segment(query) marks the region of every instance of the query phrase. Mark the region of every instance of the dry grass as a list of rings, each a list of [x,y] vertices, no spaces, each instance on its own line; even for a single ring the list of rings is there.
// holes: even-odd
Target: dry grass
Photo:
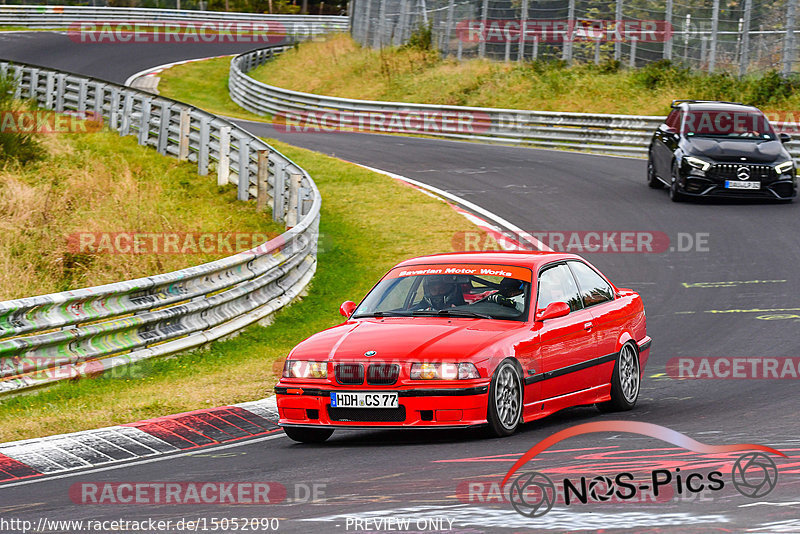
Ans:
[[[138,146],[132,137],[120,138],[116,133],[104,132],[89,135],[41,136],[48,153],[45,159],[22,166],[10,165],[0,171],[0,300],[5,300],[102,284],[185,268],[225,256],[225,252],[214,254],[119,254],[85,252],[69,247],[69,237],[79,232],[150,232],[159,233],[204,231],[281,232],[282,228],[274,224],[269,216],[255,212],[254,203],[238,203],[234,186],[218,188],[213,177],[202,177],[196,174],[196,166],[159,155],[151,149]]]

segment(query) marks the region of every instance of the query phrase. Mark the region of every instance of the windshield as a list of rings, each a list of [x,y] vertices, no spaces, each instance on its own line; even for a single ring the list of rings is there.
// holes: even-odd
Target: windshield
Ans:
[[[702,137],[715,137],[739,139],[773,140],[777,137],[766,116],[759,112],[740,112],[697,110],[686,113],[682,131],[687,137],[697,136]]]
[[[522,321],[526,319],[530,294],[531,270],[513,266],[460,264],[424,265],[393,269],[367,296],[351,317],[413,316],[473,317]]]

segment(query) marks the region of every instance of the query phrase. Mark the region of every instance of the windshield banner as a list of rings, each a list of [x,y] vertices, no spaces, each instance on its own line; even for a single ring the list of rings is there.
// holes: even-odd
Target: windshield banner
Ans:
[[[489,276],[497,276],[517,279],[527,282],[531,282],[532,276],[530,269],[523,267],[502,265],[480,264],[433,264],[429,265],[417,265],[405,267],[399,267],[392,270],[387,276],[387,278],[397,278],[411,276],[438,275]]]

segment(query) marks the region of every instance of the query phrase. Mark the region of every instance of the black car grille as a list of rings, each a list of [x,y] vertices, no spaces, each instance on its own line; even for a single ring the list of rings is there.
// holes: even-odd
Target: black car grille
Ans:
[[[362,364],[344,363],[335,365],[335,375],[336,379],[339,384],[354,385],[362,384],[364,381],[364,368]]]
[[[740,169],[745,168],[749,171],[749,176],[746,181],[771,181],[774,177],[774,169],[771,165],[752,164],[742,163],[744,164],[732,163],[730,164],[717,164],[712,167],[708,174],[711,178],[716,178],[720,180],[743,180],[738,176]]]
[[[367,383],[373,385],[392,385],[398,381],[400,367],[396,364],[371,364],[368,369],[367,374]]]
[[[328,415],[330,420],[342,422],[401,422],[405,421],[406,415],[405,407],[401,405],[397,408],[340,408],[328,406]]]

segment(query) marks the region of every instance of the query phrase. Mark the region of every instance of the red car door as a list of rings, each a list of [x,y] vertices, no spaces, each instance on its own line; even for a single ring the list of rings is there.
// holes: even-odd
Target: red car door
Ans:
[[[580,261],[568,261],[567,263],[576,279],[584,307],[592,313],[596,358],[606,358],[589,369],[591,374],[590,381],[592,386],[610,383],[616,356],[617,342],[621,333],[626,313],[624,300],[614,300],[615,292],[611,285],[597,272],[590,266]]]
[[[566,302],[570,307],[570,313],[565,316],[535,322],[534,328],[539,340],[539,355],[538,360],[540,368],[535,375],[528,374],[528,378],[542,374],[541,381],[541,398],[546,399],[567,394],[589,388],[596,384],[592,369],[583,368],[581,364],[598,356],[595,345],[596,340],[592,312],[584,307],[576,282],[570,270],[564,262],[546,268],[539,275],[536,310],[541,310],[553,302]]]

